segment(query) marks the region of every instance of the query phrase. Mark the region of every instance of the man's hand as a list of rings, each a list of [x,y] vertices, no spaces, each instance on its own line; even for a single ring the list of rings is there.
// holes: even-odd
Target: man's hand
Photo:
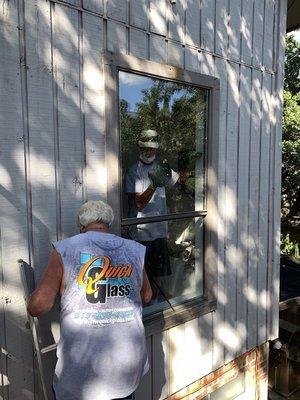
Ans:
[[[162,164],[159,164],[155,166],[152,170],[150,170],[148,174],[151,186],[155,189],[158,187],[162,187],[167,185],[168,184],[170,180],[172,175],[172,171],[169,165],[165,159]]]

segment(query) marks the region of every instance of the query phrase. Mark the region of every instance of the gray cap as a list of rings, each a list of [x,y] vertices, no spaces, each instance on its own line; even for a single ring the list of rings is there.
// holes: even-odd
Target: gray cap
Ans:
[[[154,130],[143,130],[140,135],[140,139],[138,142],[139,147],[146,148],[151,148],[156,149],[159,147],[159,143],[157,141],[158,133]]]

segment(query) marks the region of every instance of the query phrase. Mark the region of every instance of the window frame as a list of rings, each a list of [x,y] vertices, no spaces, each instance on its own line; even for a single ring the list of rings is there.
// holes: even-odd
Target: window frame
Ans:
[[[220,83],[218,78],[151,61],[136,58],[130,55],[120,54],[113,54],[106,52],[101,57],[104,81],[105,114],[104,118],[106,139],[106,146],[107,196],[107,200],[114,210],[115,218],[112,231],[120,236],[121,225],[135,223],[130,219],[124,219],[121,224],[121,189],[122,175],[120,151],[119,89],[118,71],[122,71],[194,86],[208,90],[208,97],[206,159],[206,211],[201,212],[204,223],[203,295],[199,296],[175,305],[173,309],[163,309],[156,313],[145,316],[144,321],[147,335],[157,333],[188,321],[213,311],[217,308],[217,264],[218,244],[217,229],[218,181],[217,176],[218,168],[219,138],[219,97]],[[174,215],[168,214],[166,219],[174,219]],[[211,214],[215,212],[215,217]]]

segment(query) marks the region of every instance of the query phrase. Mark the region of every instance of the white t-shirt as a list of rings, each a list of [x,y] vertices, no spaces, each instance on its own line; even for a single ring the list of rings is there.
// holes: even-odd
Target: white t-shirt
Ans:
[[[129,168],[126,174],[126,193],[142,193],[147,189],[150,184],[148,173],[157,165],[156,160],[151,164],[145,164],[139,161]],[[163,215],[167,213],[166,194],[165,187],[158,187],[147,205],[140,211],[138,211],[135,206],[135,210],[131,210],[130,215],[132,217],[146,217]],[[131,232],[134,240],[143,241],[152,241],[158,238],[167,238],[167,221],[161,221],[163,222],[158,222],[146,224],[138,224],[136,231]],[[172,176],[169,186],[175,184],[179,176],[176,172],[172,171]]]

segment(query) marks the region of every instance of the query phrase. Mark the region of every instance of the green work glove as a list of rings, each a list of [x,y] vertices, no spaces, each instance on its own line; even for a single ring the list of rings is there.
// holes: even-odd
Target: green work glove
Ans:
[[[172,171],[169,165],[165,159],[162,164],[157,164],[153,169],[148,172],[148,176],[150,181],[150,185],[155,189],[158,187],[163,187],[167,185],[170,180],[172,175]]]

